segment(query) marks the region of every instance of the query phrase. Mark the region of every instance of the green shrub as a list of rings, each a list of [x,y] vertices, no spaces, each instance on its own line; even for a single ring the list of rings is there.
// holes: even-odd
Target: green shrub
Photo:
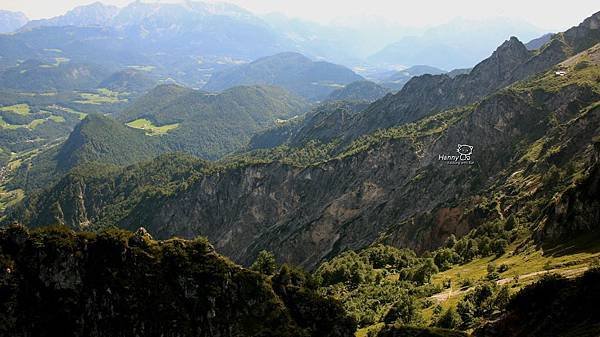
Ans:
[[[397,323],[403,325],[414,325],[421,322],[422,318],[420,312],[420,308],[417,302],[414,297],[409,295],[404,291],[398,300],[398,301],[394,303],[385,316],[383,320],[386,324],[390,324]]]
[[[277,268],[277,263],[276,265],[275,257],[272,253],[265,250],[262,250],[257,257],[251,266],[250,269],[261,273],[268,276],[273,275]]]
[[[458,327],[462,324],[460,316],[458,314],[454,308],[450,307],[441,315],[435,324],[437,327],[449,329],[454,329]]]

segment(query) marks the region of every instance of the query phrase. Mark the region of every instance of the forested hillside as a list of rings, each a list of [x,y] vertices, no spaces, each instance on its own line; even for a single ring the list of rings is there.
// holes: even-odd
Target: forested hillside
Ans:
[[[289,269],[284,269],[273,279],[239,267],[216,253],[214,249],[205,239],[156,241],[142,229],[134,233],[117,230],[109,230],[98,233],[75,233],[67,229],[58,227],[35,231],[18,226],[0,229],[2,295],[0,318],[0,333],[15,336],[26,336],[33,332],[39,336],[54,336],[68,331],[71,336],[108,336],[137,334],[175,336],[194,334],[205,336],[352,336],[355,323],[347,317],[336,302],[320,297],[299,278],[302,274]]]
[[[362,80],[362,77],[345,67],[327,62],[319,61],[313,61],[303,55],[296,53],[281,53],[275,55],[259,59],[251,63],[224,70],[213,75],[203,89],[211,91],[218,91],[241,85],[274,85],[279,86],[309,100],[323,100],[336,89],[352,82]]]
[[[242,86],[229,89],[219,94],[213,94],[172,85],[163,85],[155,88],[135,102],[132,106],[116,117],[131,127],[144,129],[149,135],[157,135],[161,142],[174,151],[182,151],[207,159],[217,159],[226,154],[242,149],[249,141],[253,134],[275,125],[280,120],[285,120],[304,113],[309,108],[306,101],[278,87],[260,86]]]

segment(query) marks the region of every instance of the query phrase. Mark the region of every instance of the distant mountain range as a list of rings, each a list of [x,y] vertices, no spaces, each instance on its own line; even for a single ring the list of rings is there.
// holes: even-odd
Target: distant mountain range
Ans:
[[[124,29],[142,25],[145,29],[168,28],[172,29],[179,28],[198,28],[205,24],[201,20],[216,16],[234,18],[243,21],[253,21],[260,22],[250,13],[237,6],[225,3],[208,3],[197,1],[189,1],[178,3],[158,3],[134,1],[122,8],[97,2],[77,7],[62,15],[47,19],[31,20],[19,30],[23,31],[43,27],[75,26],[80,27],[116,27]],[[168,27],[164,25],[179,21],[179,27]]]
[[[7,27],[6,31],[19,30],[14,36],[0,36],[0,69],[15,66],[17,61],[27,59],[38,59],[44,62],[51,62],[57,57],[63,57],[79,63],[94,63],[119,68],[130,66],[142,67],[165,79],[171,78],[193,87],[200,87],[206,83],[212,74],[238,64],[250,62],[259,58],[290,51],[299,52],[315,60],[330,60],[352,67],[367,64],[377,67],[424,64],[446,69],[470,67],[491,52],[496,44],[511,35],[518,35],[525,40],[541,35],[541,30],[518,22],[507,22],[504,18],[487,22],[453,21],[426,31],[404,28],[377,35],[374,30],[322,25],[275,15],[260,17],[237,6],[225,3],[208,3],[189,1],[178,3],[149,3],[136,1],[122,8],[96,3],[78,7],[60,16],[27,22],[23,17]],[[399,39],[365,60],[366,55],[394,39]],[[9,13],[9,17],[15,17],[19,14]]]
[[[524,44],[529,50],[535,50],[540,48],[551,40],[554,35],[553,33],[547,33]]]
[[[500,18],[490,20],[480,21],[457,19],[450,22],[430,29],[418,36],[409,36],[387,46],[369,57],[368,61],[378,64],[402,65],[407,66],[419,64],[425,64],[443,69],[450,69],[471,67],[491,53],[497,45],[510,36],[518,35],[522,40],[527,41],[541,35],[543,31],[524,22]]]
[[[3,10],[0,10],[0,34],[13,32],[22,27],[28,22],[28,18],[23,13],[19,12],[15,12]]]
[[[364,79],[351,70],[342,66],[322,61],[313,61],[301,54],[288,52],[262,58],[250,63],[234,67],[215,73],[202,89],[210,91],[220,91],[234,86],[259,84],[260,85],[277,85],[309,100],[320,100],[325,98],[333,91],[349,83]]]
[[[78,63],[92,63],[113,68],[138,67],[166,79],[170,78],[198,87],[204,84],[212,72],[239,63],[285,51],[291,48],[284,38],[257,17],[238,7],[227,4],[211,4],[199,2],[189,2],[174,4],[147,3],[137,1],[121,9],[97,3],[76,8],[62,16],[49,19],[31,21],[15,35],[0,36],[1,56],[0,68],[13,66],[21,59],[38,59],[44,62],[51,62],[58,57],[65,58]]]
[[[99,2],[95,2],[91,4],[77,7],[69,11],[63,15],[47,19],[34,20],[30,21],[19,30],[23,31],[30,30],[35,28],[42,27],[73,26],[83,27],[100,26],[108,26],[119,11],[119,7],[106,5]]]
[[[136,94],[143,93],[157,84],[158,80],[151,74],[143,71],[130,68],[113,72],[110,67],[106,67],[95,64],[76,63],[64,58],[57,58],[54,64],[33,59],[27,60],[0,73],[0,89],[36,93],[51,92],[60,92],[76,90],[88,90],[103,88],[122,93]]]

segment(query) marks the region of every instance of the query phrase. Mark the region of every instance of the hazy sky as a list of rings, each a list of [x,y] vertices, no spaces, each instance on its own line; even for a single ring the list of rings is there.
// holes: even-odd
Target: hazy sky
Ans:
[[[498,0],[494,1],[478,0],[414,0],[410,1],[396,0],[231,0],[226,2],[234,3],[255,13],[281,12],[289,16],[302,18],[325,23],[333,21],[345,21],[373,16],[406,26],[430,26],[446,22],[455,17],[474,18],[483,19],[487,17],[502,16],[522,19],[541,28],[556,30],[562,30],[575,24],[600,9],[599,0],[544,1],[538,0]],[[96,0],[0,0],[0,9],[23,11],[29,18],[41,18],[59,15],[76,6],[91,3]],[[132,0],[102,0],[103,3],[124,6]],[[170,0],[161,2],[177,2]]]

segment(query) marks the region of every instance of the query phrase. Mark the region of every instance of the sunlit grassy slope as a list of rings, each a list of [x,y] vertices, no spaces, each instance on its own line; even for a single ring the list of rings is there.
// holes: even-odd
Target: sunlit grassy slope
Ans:
[[[159,126],[154,125],[151,121],[143,118],[140,118],[125,124],[133,128],[145,130],[147,135],[162,135],[167,133],[172,130],[176,129],[179,125],[179,123],[163,125]]]
[[[15,104],[15,105],[0,107],[0,111],[6,111],[15,113],[21,115],[25,115],[29,114],[30,110],[30,108],[28,104]]]
[[[518,245],[514,245],[503,255],[499,257],[489,257],[477,259],[463,265],[457,265],[448,270],[438,273],[432,277],[432,282],[441,285],[444,281],[451,280],[452,287],[431,297],[445,309],[456,305],[468,290],[470,286],[460,286],[468,280],[474,284],[486,278],[488,265],[492,264],[496,266],[506,265],[508,269],[500,274],[500,278],[496,282],[502,285],[508,285],[514,293],[527,285],[539,280],[542,276],[548,273],[558,274],[568,277],[575,277],[584,273],[594,261],[600,260],[600,235],[596,234],[589,236],[583,236],[577,239],[550,248],[530,246],[520,253],[514,252]],[[433,306],[423,311],[426,320],[431,318]]]

